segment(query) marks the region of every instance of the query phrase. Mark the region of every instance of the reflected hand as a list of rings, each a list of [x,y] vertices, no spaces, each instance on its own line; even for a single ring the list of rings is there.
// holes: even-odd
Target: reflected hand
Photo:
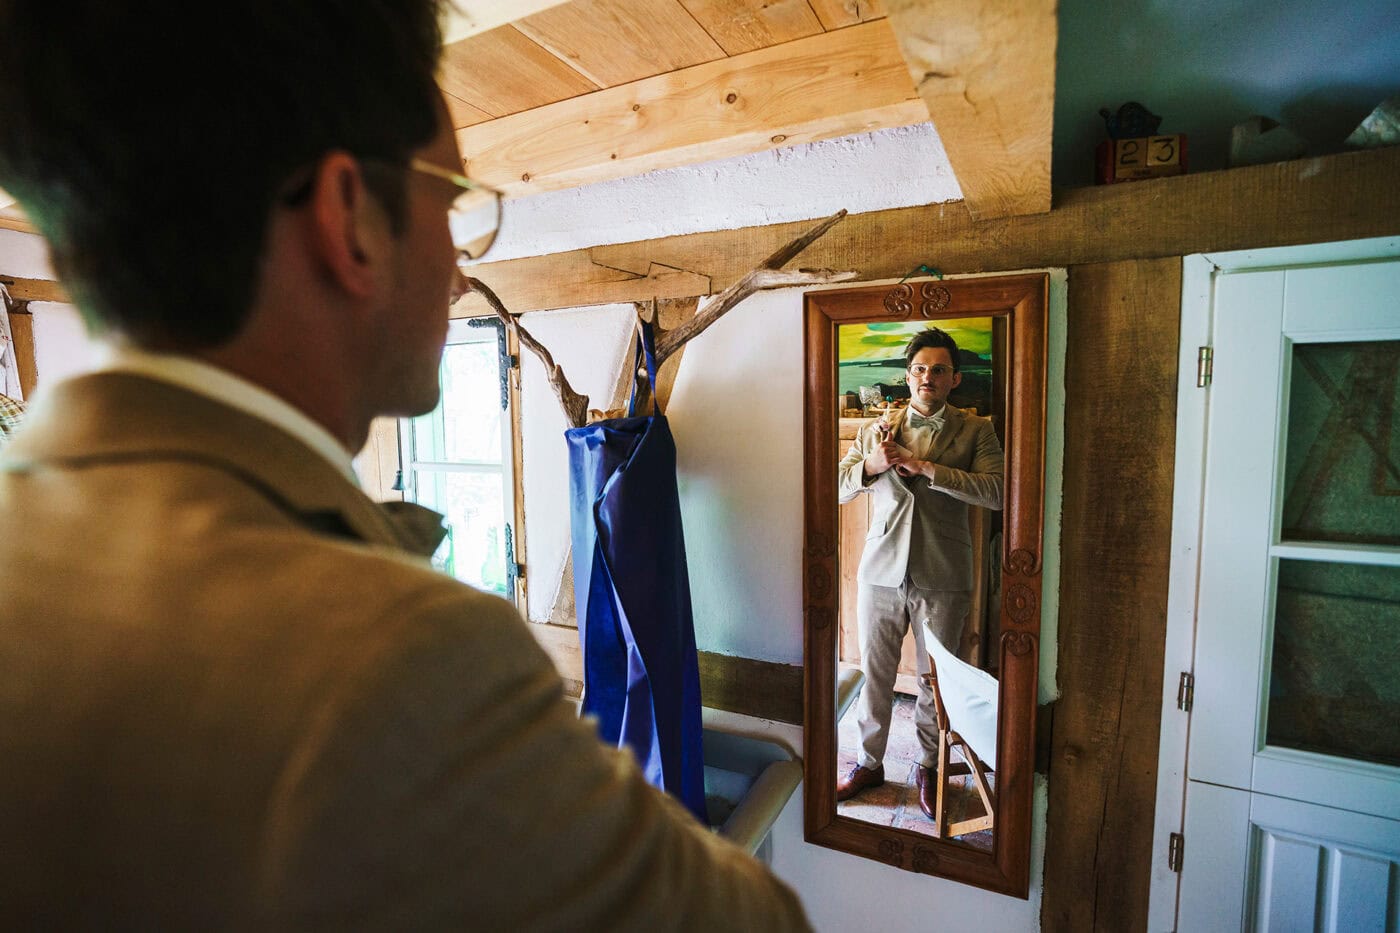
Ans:
[[[884,422],[879,422],[876,427],[882,439],[865,459],[864,464],[864,472],[870,477],[887,471],[904,460],[899,445],[893,440],[889,425]]]
[[[894,465],[899,475],[904,477],[923,476],[933,479],[933,462],[909,458],[901,458]]]

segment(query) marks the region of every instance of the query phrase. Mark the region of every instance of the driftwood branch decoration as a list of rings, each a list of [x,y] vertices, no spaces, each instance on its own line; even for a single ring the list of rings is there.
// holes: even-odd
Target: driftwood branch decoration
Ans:
[[[780,267],[793,259],[848,214],[843,209],[789,242],[723,291],[701,301],[693,317],[672,329],[654,328],[657,368],[730,310],[755,292],[764,289],[840,282],[856,278],[857,272],[834,272],[826,269],[784,271]],[[588,397],[574,391],[560,366],[555,363],[551,354],[507,310],[492,290],[478,279],[466,277],[468,290],[481,294],[499,318],[517,335],[517,339],[539,357],[571,425],[579,428],[589,421]],[[650,405],[652,390],[643,367],[637,377],[637,405],[640,411]],[[638,319],[661,324],[657,301],[636,304]],[[614,417],[616,411],[594,412],[597,417]]]
[[[688,341],[696,337],[736,305],[757,291],[771,288],[839,282],[856,278],[856,272],[834,272],[830,270],[809,270],[781,271],[780,267],[790,261],[828,231],[848,214],[843,209],[788,243],[755,268],[718,294],[703,300],[694,318],[664,335],[657,335],[656,357],[659,365]]]
[[[466,277],[467,290],[482,295],[500,320],[514,332],[520,344],[526,347],[538,356],[545,368],[549,381],[557,396],[571,425],[576,428],[587,424],[588,397],[577,393],[569,383],[561,367],[555,363],[551,353],[531,335],[505,307],[492,290],[478,279]]]

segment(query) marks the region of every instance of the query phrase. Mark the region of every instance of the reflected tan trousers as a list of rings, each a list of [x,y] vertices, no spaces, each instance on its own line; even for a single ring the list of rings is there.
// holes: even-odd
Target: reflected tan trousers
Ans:
[[[935,766],[939,740],[932,692],[923,682],[929,666],[926,638],[934,637],[956,654],[971,603],[968,592],[935,590],[916,587],[907,577],[902,585],[893,588],[860,583],[857,595],[857,618],[861,665],[865,681],[857,706],[861,746],[859,764],[872,769],[881,766],[888,741],[892,712],[894,682],[897,675],[905,633],[913,623],[919,690],[913,719],[921,750],[920,765]]]

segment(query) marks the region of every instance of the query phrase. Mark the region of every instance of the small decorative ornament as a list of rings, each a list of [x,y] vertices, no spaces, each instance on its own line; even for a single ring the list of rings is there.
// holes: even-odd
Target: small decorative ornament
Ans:
[[[1116,114],[1111,114],[1107,108],[1101,108],[1099,114],[1104,120],[1109,139],[1116,140],[1156,135],[1162,118],[1151,112],[1143,105],[1137,102],[1130,101],[1120,106]]]
[[[938,870],[939,856],[932,848],[925,846],[916,846],[913,855],[913,869],[917,872],[933,874]]]
[[[1007,612],[1012,619],[1018,622],[1026,622],[1033,617],[1037,607],[1038,601],[1034,592],[1031,588],[1023,584],[1018,583],[1007,587],[1005,594],[1005,601]]]
[[[920,306],[920,310],[923,317],[930,318],[946,309],[951,301],[951,295],[948,289],[940,285],[930,282],[925,282],[920,289],[920,295],[923,300]]]
[[[1379,148],[1400,144],[1400,97],[1392,97],[1379,104],[1346,139],[1345,144],[1350,147],[1363,148]]]
[[[912,300],[914,291],[911,285],[901,283],[894,287],[886,296],[883,301],[883,306],[890,315],[900,317],[909,317],[913,311],[913,305]]]
[[[1005,567],[1008,572],[1021,576],[1032,576],[1037,572],[1039,564],[1036,553],[1030,549],[1018,548],[1011,552],[1007,559]]]
[[[1026,632],[1008,632],[1002,636],[1007,652],[1017,657],[1024,657],[1030,654],[1035,648],[1036,637]]]
[[[1100,142],[1096,150],[1096,184],[1105,184],[1184,174],[1186,170],[1186,135],[1157,135],[1162,118],[1136,102],[1127,102],[1112,114],[1105,107],[1098,112],[1104,120],[1109,139]]]

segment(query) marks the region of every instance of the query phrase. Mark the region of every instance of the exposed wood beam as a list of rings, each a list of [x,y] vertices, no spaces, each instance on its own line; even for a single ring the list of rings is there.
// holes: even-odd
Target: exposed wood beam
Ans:
[[[1054,704],[1050,738],[1047,850],[1057,854],[1045,863],[1042,930],[1146,930],[1152,865],[1163,666],[1171,550],[1176,403],[1181,281],[1181,262],[1162,259],[1076,266],[1069,270],[1065,391],[1063,524],[1060,537],[1059,700]]]
[[[802,667],[700,651],[698,655],[701,697],[704,706],[789,723],[800,723],[802,719]],[[583,677],[582,653],[577,628],[532,623],[528,628],[554,662],[564,681],[566,694],[578,697]]]
[[[33,330],[33,315],[27,311],[12,310],[9,314],[14,357],[18,365],[18,373],[21,389],[26,399],[30,398],[37,385],[37,366]]]
[[[457,134],[470,174],[514,196],[556,189],[664,168],[925,120],[928,116],[909,79],[887,22],[879,20],[605,89],[463,129]]]
[[[561,4],[566,0],[454,0],[447,8],[443,22],[444,44],[450,44],[502,25]]]
[[[1045,212],[1051,207],[1050,171],[1057,29],[1056,0],[1027,0],[1012,4],[989,0],[886,0],[887,14],[912,77],[934,123],[973,217],[984,219]]]
[[[947,273],[997,271],[1191,254],[1195,252],[1284,245],[1400,234],[1400,148],[1388,148],[1192,175],[1057,192],[1056,208],[1049,213],[977,222],[957,202],[850,215],[834,234],[813,245],[803,258],[804,266],[858,269],[861,280],[900,278],[923,263]],[[514,312],[702,294],[723,289],[748,271],[745,258],[774,248],[800,233],[805,221],[606,246],[477,266],[473,274],[489,283]],[[659,267],[673,271],[666,279],[645,278],[640,274]],[[463,301],[454,313],[481,313],[482,309]],[[689,293],[685,286],[708,281],[710,290]]]
[[[55,280],[12,277],[0,274],[0,284],[3,284],[14,301],[28,301],[66,303],[71,303],[63,286]]]
[[[1277,246],[1400,234],[1400,190],[1392,181],[1400,172],[1400,147],[1122,184],[1060,191],[1056,208],[1047,214],[988,221],[973,221],[957,203],[849,215],[837,233],[813,245],[803,259],[807,266],[856,268],[863,280],[901,277],[922,263],[951,274],[1188,255],[1196,252]],[[748,271],[745,258],[771,250],[801,233],[810,222],[803,221],[606,246],[474,266],[473,275],[488,283],[514,312],[707,295],[727,287]],[[69,302],[57,281],[3,278],[15,299]],[[454,317],[491,313],[483,301],[470,295],[453,307]]]
[[[37,229],[27,218],[20,207],[16,203],[6,207],[0,207],[0,229],[8,229],[21,232],[37,234]]]

